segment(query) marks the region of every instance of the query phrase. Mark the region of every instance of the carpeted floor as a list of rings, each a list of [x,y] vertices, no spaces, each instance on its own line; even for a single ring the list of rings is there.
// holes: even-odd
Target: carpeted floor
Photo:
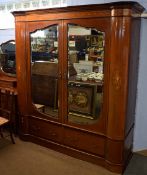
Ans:
[[[10,141],[6,140],[3,140],[5,141],[0,140],[0,175],[117,175],[114,173],[112,173],[108,171],[103,168],[93,164],[80,160],[71,157],[57,152],[44,147],[28,142],[24,142],[16,138],[16,143],[14,146]],[[125,175],[147,175],[147,157],[135,154],[132,159],[129,165],[124,174]]]
[[[147,175],[147,157],[140,154],[134,154],[124,174],[125,175]]]

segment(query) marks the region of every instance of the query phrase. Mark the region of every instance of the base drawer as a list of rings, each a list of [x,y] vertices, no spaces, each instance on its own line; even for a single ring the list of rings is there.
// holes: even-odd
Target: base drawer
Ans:
[[[50,123],[46,121],[39,119],[34,118],[30,118],[29,121],[29,134],[43,138],[54,141],[59,142],[61,142],[62,131],[62,127],[59,125]]]
[[[86,133],[88,132],[81,131],[74,129],[69,128],[65,128],[64,131],[64,144],[80,150],[85,151],[90,153],[95,154],[102,156],[104,156],[105,146],[105,138],[101,136],[91,133]]]

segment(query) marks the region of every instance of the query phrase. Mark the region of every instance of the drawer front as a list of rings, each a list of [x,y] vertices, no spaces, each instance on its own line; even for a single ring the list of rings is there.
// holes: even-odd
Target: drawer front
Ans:
[[[101,136],[96,135],[92,133],[88,133],[83,131],[80,131],[75,129],[65,128],[64,131],[64,144],[77,149],[88,152],[89,153],[96,154],[102,156],[104,156],[105,146],[105,138]]]
[[[62,131],[62,127],[59,125],[53,124],[43,120],[39,119],[30,118],[29,121],[29,134],[43,138],[54,141],[59,142],[61,142]]]

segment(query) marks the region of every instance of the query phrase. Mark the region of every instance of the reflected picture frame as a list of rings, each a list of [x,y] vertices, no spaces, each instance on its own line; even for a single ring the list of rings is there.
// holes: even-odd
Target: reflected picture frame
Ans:
[[[78,84],[73,81],[69,81],[68,86],[68,93],[69,91],[68,98],[68,106],[69,114],[77,115],[82,117],[94,119],[95,113],[95,99],[96,95],[97,85],[93,84],[85,83],[78,83]]]

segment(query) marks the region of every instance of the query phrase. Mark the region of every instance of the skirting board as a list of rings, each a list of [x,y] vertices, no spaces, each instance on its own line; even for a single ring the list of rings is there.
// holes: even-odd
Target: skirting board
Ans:
[[[143,150],[135,152],[135,153],[140,154],[146,156],[147,156],[147,149],[145,150]]]

